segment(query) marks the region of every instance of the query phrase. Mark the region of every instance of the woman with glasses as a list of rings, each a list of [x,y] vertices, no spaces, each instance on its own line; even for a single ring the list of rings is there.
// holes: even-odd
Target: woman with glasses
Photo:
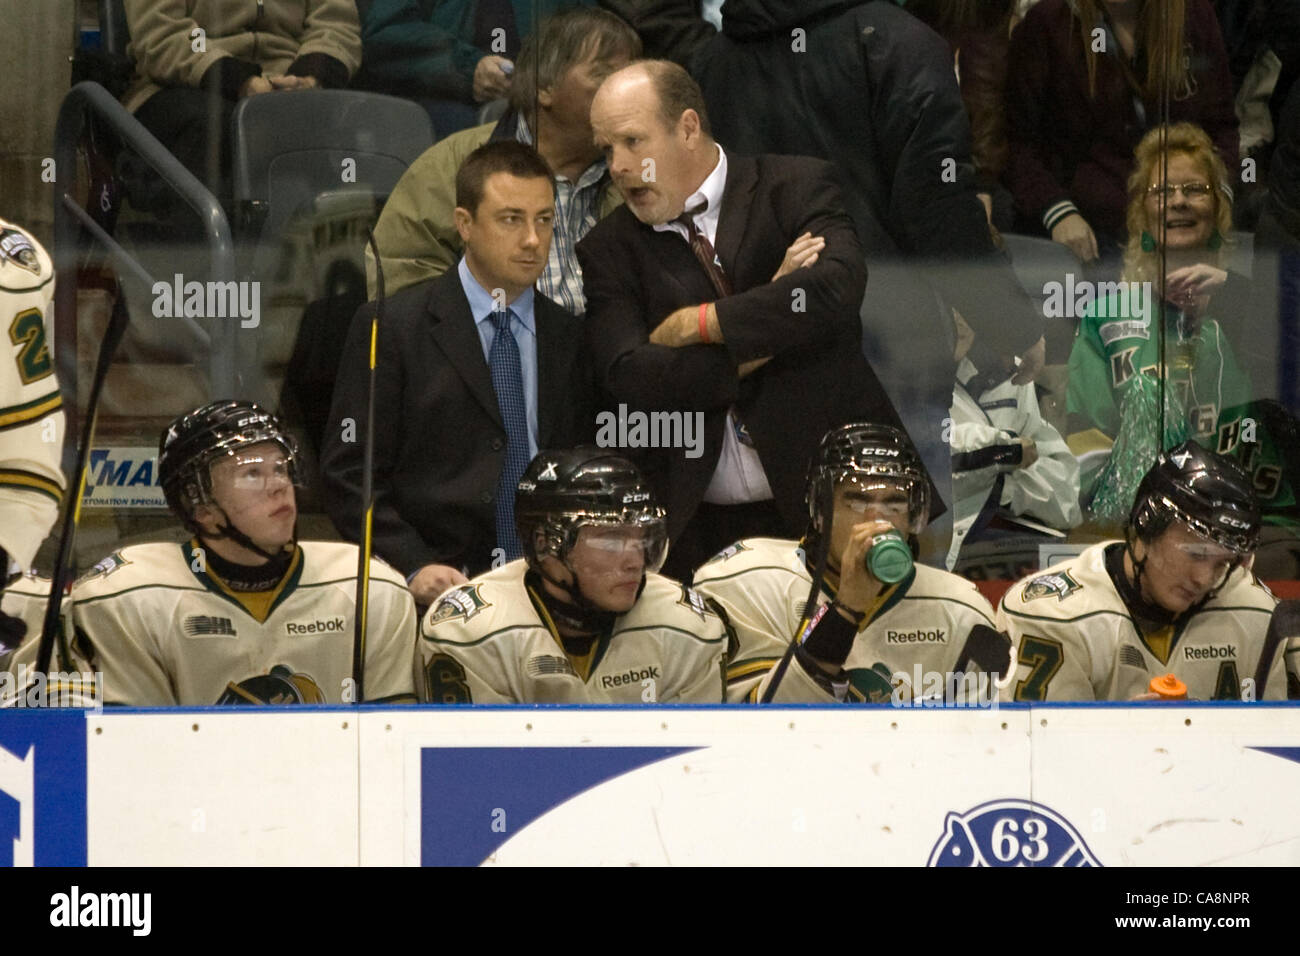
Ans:
[[[1004,178],[1021,216],[1035,232],[1041,228],[1055,241],[1068,247],[1080,261],[1118,260],[1125,238],[1125,185],[1134,149],[1143,135],[1160,122],[1192,122],[1204,128],[1223,162],[1235,168],[1239,144],[1226,51],[1210,0],[1040,0],[1012,34],[1008,64],[1006,113],[1009,159]]]
[[[1221,321],[1241,310],[1250,288],[1246,279],[1230,278],[1223,261],[1231,220],[1227,171],[1207,133],[1186,122],[1148,132],[1136,150],[1136,167],[1128,182],[1128,236],[1122,281],[1106,289],[1099,283],[1096,298],[1084,311],[1069,361],[1068,407],[1071,433],[1094,429],[1114,444],[1099,473],[1084,478],[1085,500],[1091,497],[1091,515],[1104,522],[1120,522],[1128,514],[1139,480],[1158,452],[1186,439],[1237,458],[1249,470],[1266,513],[1281,515],[1295,502],[1285,472],[1276,410],[1251,401],[1258,389],[1242,371]],[[1162,428],[1160,375],[1164,376],[1163,435]]]

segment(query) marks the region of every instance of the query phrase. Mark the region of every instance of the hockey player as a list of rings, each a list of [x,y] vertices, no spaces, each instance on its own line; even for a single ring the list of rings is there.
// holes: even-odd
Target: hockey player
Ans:
[[[503,565],[443,594],[423,619],[419,681],[423,686],[423,699],[436,703],[588,703],[721,702],[728,636],[722,621],[691,588],[657,574],[667,551],[665,514],[636,468],[624,459],[592,447],[542,453],[533,459],[519,482],[514,515],[526,558]]]
[[[286,703],[350,703],[357,546],[343,542],[296,542],[296,448],[276,417],[249,401],[216,401],[175,419],[161,437],[158,474],[170,508],[194,535],[187,543],[152,543],[125,547],[100,562],[74,586],[70,599],[75,652],[91,670],[103,671],[103,702],[136,706]],[[412,599],[399,574],[376,559],[371,566],[365,684],[368,701],[413,701],[411,670],[417,623]]]
[[[51,329],[46,320],[52,315],[54,279],[50,258],[37,240],[16,226],[0,219],[0,327],[0,439],[0,588],[8,582],[12,565],[20,572],[28,570],[40,544],[54,523],[65,485],[60,465],[64,427],[61,396],[54,368]],[[0,609],[0,655],[20,641],[27,629],[21,619]]]
[[[993,610],[970,582],[943,571],[916,564],[895,584],[885,584],[868,569],[868,553],[893,532],[908,536],[912,554],[929,512],[929,487],[923,465],[905,434],[891,426],[852,423],[826,433],[811,468],[806,493],[810,522],[803,541],[760,538],[740,540],[707,562],[695,572],[695,588],[722,608],[740,642],[727,670],[728,701],[860,701],[900,703],[922,697],[973,703],[981,677],[970,667],[968,680],[957,677],[974,661],[986,671],[1005,675],[1009,667],[1007,639],[992,632]],[[805,612],[822,555],[826,566],[811,615]],[[986,674],[982,690],[986,699],[996,699],[997,691]]]
[[[1260,510],[1249,479],[1236,463],[1188,441],[1161,455],[1140,483],[1122,541],[1101,542],[1069,560],[1011,586],[999,607],[999,621],[1012,637],[1019,665],[1014,679],[1005,689],[1006,695],[1018,701],[1061,701],[1150,699],[1150,680],[1171,672],[1186,686],[1189,699],[1255,699],[1253,681],[1276,600],[1248,569],[1260,532]],[[1266,699],[1287,696],[1282,645],[1267,665]]]

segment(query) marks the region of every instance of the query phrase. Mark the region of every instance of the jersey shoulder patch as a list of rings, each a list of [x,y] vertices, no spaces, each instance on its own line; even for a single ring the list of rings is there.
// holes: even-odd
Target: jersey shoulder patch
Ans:
[[[428,623],[432,626],[451,620],[457,620],[462,623],[467,622],[493,605],[482,596],[480,584],[471,583],[457,587],[443,595],[429,615]]]
[[[99,561],[80,577],[76,583],[80,584],[95,579],[101,579],[106,578],[133,562],[126,558],[121,550],[117,550]]]
[[[1081,591],[1083,586],[1076,581],[1068,570],[1062,570],[1032,577],[1023,587],[1021,593],[1021,601],[1025,603],[1036,600],[1054,597],[1061,603],[1075,592]]]

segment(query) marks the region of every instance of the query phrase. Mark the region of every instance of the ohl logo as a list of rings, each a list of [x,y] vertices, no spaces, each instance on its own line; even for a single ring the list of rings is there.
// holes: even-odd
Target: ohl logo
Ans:
[[[949,812],[946,817],[944,833],[931,852],[927,865],[933,867],[1013,867],[1017,866],[1096,867],[1102,866],[1075,827],[1058,814],[1042,805],[1018,799],[1003,799],[982,804],[964,813]]]

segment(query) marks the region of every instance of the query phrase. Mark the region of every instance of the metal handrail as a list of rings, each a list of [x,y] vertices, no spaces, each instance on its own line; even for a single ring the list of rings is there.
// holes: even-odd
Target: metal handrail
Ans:
[[[228,282],[236,279],[234,250],[227,215],[211,192],[164,146],[100,84],[88,80],[71,88],[60,106],[55,133],[55,166],[60,184],[54,202],[55,331],[58,370],[68,416],[68,434],[77,435],[76,271],[80,251],[78,237],[83,226],[94,240],[104,247],[122,272],[152,285],[153,279],[141,264],[95,223],[89,213],[69,192],[75,180],[76,152],[91,114],[113,131],[122,142],[134,150],[167,185],[199,215],[209,253],[209,279]],[[207,332],[195,326],[209,344],[209,374],[213,395],[239,395],[238,355],[235,323],[215,322]],[[75,449],[66,448],[64,468],[70,468]]]

